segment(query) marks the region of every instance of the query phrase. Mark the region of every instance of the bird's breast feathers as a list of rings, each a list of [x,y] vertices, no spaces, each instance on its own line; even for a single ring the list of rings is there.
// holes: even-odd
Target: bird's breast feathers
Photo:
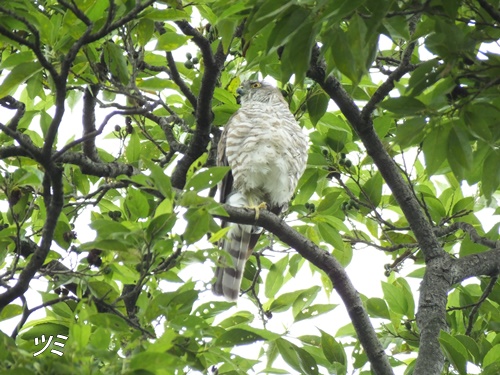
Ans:
[[[229,127],[227,137],[227,148],[228,162],[232,169],[235,187],[239,190],[253,191],[260,190],[270,198],[272,204],[283,204],[289,201],[296,187],[298,179],[303,172],[307,156],[307,139],[293,117],[288,116],[280,117],[278,112],[261,111],[259,116],[253,115],[251,119],[244,116],[239,117],[237,124]]]

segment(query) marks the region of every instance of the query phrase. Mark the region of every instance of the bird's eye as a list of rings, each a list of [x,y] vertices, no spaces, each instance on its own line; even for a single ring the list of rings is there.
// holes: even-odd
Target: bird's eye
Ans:
[[[256,82],[252,83],[251,87],[253,88],[257,88],[261,87],[261,83],[259,82]]]

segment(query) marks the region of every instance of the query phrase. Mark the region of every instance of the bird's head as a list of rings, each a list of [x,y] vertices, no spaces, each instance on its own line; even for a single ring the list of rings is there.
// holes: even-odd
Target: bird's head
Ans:
[[[266,102],[267,103],[275,99],[282,100],[282,96],[279,90],[273,86],[267,83],[260,81],[252,80],[248,80],[243,82],[240,87],[236,90],[240,97],[241,104],[250,101]]]

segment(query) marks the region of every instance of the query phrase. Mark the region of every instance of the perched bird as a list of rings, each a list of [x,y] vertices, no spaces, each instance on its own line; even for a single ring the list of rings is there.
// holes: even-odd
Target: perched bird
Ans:
[[[229,120],[225,127],[218,145],[218,166],[230,166],[230,171],[220,184],[221,202],[233,206],[255,208],[257,217],[259,207],[266,207],[271,211],[278,215],[286,209],[299,180],[305,169],[307,160],[308,140],[290,111],[279,89],[261,81],[245,81],[237,91],[240,96],[241,106]],[[223,226],[231,226],[221,246],[230,256],[231,262],[221,256],[215,275],[216,279],[212,289],[214,294],[223,296],[228,300],[234,301],[238,298],[245,265],[262,231],[261,227],[223,222]]]

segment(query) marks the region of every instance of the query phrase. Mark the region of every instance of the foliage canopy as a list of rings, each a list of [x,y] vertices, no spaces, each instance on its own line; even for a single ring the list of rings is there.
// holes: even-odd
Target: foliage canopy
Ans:
[[[353,369],[362,374],[393,374],[393,369],[409,374],[467,373],[478,368],[486,375],[500,373],[500,296],[497,203],[500,180],[500,106],[499,1],[287,0],[201,1],[163,0],[18,0],[0,3],[0,208],[0,320],[15,322],[16,328],[0,337],[0,370],[35,374],[181,374],[188,373],[345,374]],[[215,200],[216,186],[228,169],[214,166],[216,147],[222,127],[238,107],[235,93],[242,79],[261,77],[276,82],[311,142],[308,166],[289,209],[290,223],[264,211],[256,222],[267,229],[247,267],[243,286],[249,310],[207,296],[210,280],[200,281],[192,274],[212,267],[220,254],[216,244],[225,234],[215,218],[253,224],[254,212],[221,205]],[[361,245],[387,254],[386,279],[382,283],[383,296],[359,296],[344,269]],[[341,296],[353,323],[337,330],[326,324],[317,327],[317,316],[327,316],[337,305],[325,302],[334,292]],[[36,337],[58,335],[68,335],[63,357],[45,353],[34,359]],[[294,338],[289,332],[266,329],[264,322],[287,314],[295,324],[306,324],[309,334]],[[243,344],[259,348],[257,356],[232,349]],[[409,278],[422,280],[418,298],[410,286]],[[86,238],[85,222],[96,236]],[[478,220],[478,212],[489,213],[488,220]],[[29,318],[42,309],[44,318]],[[32,302],[34,292],[42,302]]]

